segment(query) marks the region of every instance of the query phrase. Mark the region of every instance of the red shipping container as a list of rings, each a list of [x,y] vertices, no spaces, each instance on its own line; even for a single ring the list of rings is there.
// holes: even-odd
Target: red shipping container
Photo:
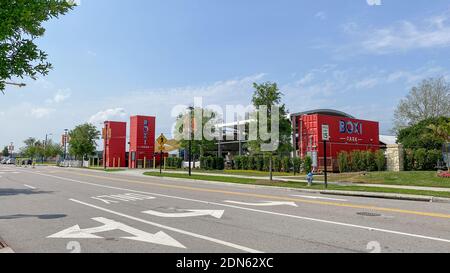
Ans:
[[[126,132],[127,126],[126,122],[120,122],[106,121],[103,130],[104,147],[104,151],[103,158],[107,168],[126,167]]]
[[[149,116],[132,116],[130,122],[130,140],[129,163],[129,168],[137,168],[146,166],[149,167],[149,162],[153,160],[154,153],[155,149],[155,139],[156,118]]]
[[[380,149],[379,134],[379,123],[374,121],[360,120],[346,117],[317,114],[312,114],[308,115],[302,115],[297,117],[297,123],[299,135],[299,140],[298,145],[299,149],[298,153],[303,158],[308,155],[312,157],[317,170],[324,170],[324,143],[322,140],[322,125],[329,125],[330,140],[327,143],[327,164],[331,170],[337,171],[337,155],[343,151],[350,152],[358,150],[363,151],[371,150],[376,151]]]

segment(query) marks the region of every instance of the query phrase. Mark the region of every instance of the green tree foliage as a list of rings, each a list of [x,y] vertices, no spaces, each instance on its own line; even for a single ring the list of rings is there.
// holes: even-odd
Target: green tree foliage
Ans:
[[[432,118],[422,121],[417,124],[403,129],[399,131],[398,136],[398,142],[402,144],[405,149],[418,149],[423,148],[429,150],[441,149],[445,141],[438,131],[443,130],[450,122],[450,117],[440,117],[438,118]],[[435,134],[432,130],[436,130]]]
[[[9,155],[9,150],[7,146],[5,146],[2,152],[2,156],[4,157],[8,157]]]
[[[30,137],[24,141],[25,146],[21,150],[21,154],[26,157],[28,157],[32,159],[34,159],[38,157],[42,157],[44,155],[44,151],[42,143],[35,138]]]
[[[208,151],[214,151],[217,149],[216,140],[210,140],[210,138],[205,136],[201,128],[205,128],[209,124],[217,124],[219,118],[216,112],[207,109],[197,108],[193,110],[193,113],[187,113],[179,115],[177,119],[177,124],[179,124],[177,133],[175,132],[180,140],[180,146],[188,152],[189,144],[189,138],[182,137],[185,127],[184,129],[185,124],[190,124],[185,121],[189,121],[190,117],[195,120],[195,124],[202,124],[202,126],[195,126],[192,131],[192,153],[193,157],[202,157],[206,155]],[[199,130],[198,133],[201,134],[201,140],[194,139],[195,131],[193,130]],[[212,133],[215,134],[216,133],[215,128],[212,128]]]
[[[77,158],[81,160],[90,155],[94,155],[96,151],[97,145],[96,140],[98,140],[100,136],[100,132],[94,125],[86,123],[82,125],[77,126],[76,128],[69,132],[69,153]]]
[[[277,83],[265,82],[267,83],[260,84],[254,83],[254,89],[255,89],[252,100],[253,105],[256,109],[260,109],[260,106],[266,106],[268,110],[268,128],[271,128],[271,120],[272,116],[271,109],[274,106],[279,107],[279,130],[280,134],[279,138],[280,142],[278,148],[274,153],[280,154],[280,156],[289,154],[292,150],[291,138],[292,134],[292,125],[290,121],[287,117],[288,113],[285,104],[282,103],[282,93],[279,89]],[[270,141],[263,142],[258,136],[257,140],[248,142],[248,148],[253,154],[257,154],[261,152],[261,145],[265,143],[269,143]],[[259,116],[258,118],[258,124],[259,122]]]
[[[45,29],[42,24],[50,19],[55,18],[68,12],[74,5],[71,1],[59,0],[2,0],[0,3],[0,91],[4,91],[6,81],[16,77],[21,78],[28,77],[35,79],[37,74],[46,75],[52,67],[47,61],[47,54],[43,51],[39,49],[35,42],[36,39],[44,35]]]

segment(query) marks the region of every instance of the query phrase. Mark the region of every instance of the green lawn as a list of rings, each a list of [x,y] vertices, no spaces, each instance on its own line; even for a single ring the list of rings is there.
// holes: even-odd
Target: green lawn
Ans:
[[[144,174],[148,176],[159,177],[180,178],[196,180],[200,180],[218,182],[258,185],[282,187],[305,189],[324,189],[324,185],[315,185],[309,188],[306,183],[298,182],[271,182],[267,180],[260,180],[248,178],[239,178],[224,176],[193,175],[190,177],[186,174],[165,173],[161,174],[152,172],[147,172]],[[407,190],[401,189],[379,188],[359,186],[345,186],[329,185],[329,190],[346,191],[368,192],[385,193],[391,193],[404,194],[443,197],[450,198],[450,192],[437,192],[429,191]]]
[[[89,169],[98,171],[113,172],[119,172],[127,170],[125,169],[106,169],[106,170],[102,167],[90,167]]]
[[[424,171],[422,172],[383,172],[357,173],[335,174],[330,174],[329,181],[336,182],[350,182],[357,183],[378,184],[395,185],[416,186],[435,187],[450,188],[450,179],[441,178],[437,176],[437,172],[431,171]],[[323,177],[317,177],[317,180],[323,180]]]

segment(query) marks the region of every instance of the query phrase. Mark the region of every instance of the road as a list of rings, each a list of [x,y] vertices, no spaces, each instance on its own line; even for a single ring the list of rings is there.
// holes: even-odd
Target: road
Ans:
[[[427,252],[450,252],[450,204],[318,195],[301,193],[296,190],[158,178],[76,169],[65,169],[53,167],[21,168],[2,166],[0,170],[0,236],[17,253],[65,253],[72,252],[95,253],[308,253]]]

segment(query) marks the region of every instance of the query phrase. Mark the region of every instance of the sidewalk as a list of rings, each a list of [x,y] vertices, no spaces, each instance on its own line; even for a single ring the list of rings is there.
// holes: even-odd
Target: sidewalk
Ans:
[[[332,185],[345,186],[360,186],[378,188],[402,189],[409,190],[430,191],[441,192],[450,192],[450,188],[425,187],[415,186],[394,185],[372,184],[361,183],[339,182],[329,182],[328,184]],[[227,174],[204,173],[202,172],[191,172],[195,175],[214,176],[223,176],[239,178],[243,178],[259,180],[269,180],[269,177],[239,175]],[[278,177],[274,177],[274,180],[278,181],[287,182],[294,182],[307,183],[307,180],[291,179]],[[127,170],[120,173],[127,174],[137,176],[143,176],[143,170]],[[175,173],[173,174],[182,173],[186,173],[186,172],[167,170],[163,173]],[[150,169],[145,172],[159,172],[159,170]],[[324,182],[320,181],[315,181],[314,184],[324,184]]]

